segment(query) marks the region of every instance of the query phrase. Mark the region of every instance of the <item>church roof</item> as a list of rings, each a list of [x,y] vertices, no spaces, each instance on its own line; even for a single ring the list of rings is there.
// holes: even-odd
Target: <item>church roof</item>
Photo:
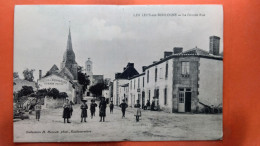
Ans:
[[[54,64],[49,71],[50,72],[58,72],[59,70],[59,68]]]
[[[66,76],[68,79],[73,80],[74,78],[73,74],[71,73],[67,67],[66,67],[62,68],[62,69],[59,73],[59,75],[63,77]]]

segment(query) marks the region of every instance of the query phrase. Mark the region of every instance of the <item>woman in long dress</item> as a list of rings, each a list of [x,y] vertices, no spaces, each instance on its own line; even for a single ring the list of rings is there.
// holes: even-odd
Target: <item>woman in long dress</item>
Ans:
[[[105,100],[105,97],[101,97],[101,100],[99,106],[99,111],[100,121],[101,123],[103,118],[103,122],[105,122],[106,110],[106,104],[107,104]]]
[[[63,115],[64,123],[65,123],[67,119],[67,123],[70,123],[69,119],[71,118],[71,112],[72,106],[69,101],[69,99],[66,99],[66,101],[63,106]]]

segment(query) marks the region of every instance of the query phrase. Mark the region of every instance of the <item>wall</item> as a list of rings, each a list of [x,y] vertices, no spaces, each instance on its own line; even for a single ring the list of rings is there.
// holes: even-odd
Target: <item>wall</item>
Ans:
[[[133,78],[129,80],[129,92],[128,96],[129,98],[128,103],[130,107],[134,107],[135,104],[137,104],[138,96],[139,98],[139,102],[141,105],[146,103],[142,103],[142,92],[145,91],[143,85],[143,77],[146,75],[140,75],[140,76]],[[139,84],[138,82],[139,79]]]
[[[159,104],[161,109],[167,112],[172,112],[172,91],[173,81],[172,83],[173,77],[173,59],[171,59],[157,65],[150,68],[145,71],[145,101],[146,103],[149,98],[149,89],[150,91],[150,102],[152,102],[154,96],[154,91],[155,89],[159,89]],[[165,88],[167,88],[167,102],[165,105],[164,92]],[[166,67],[166,63],[168,63],[168,76],[166,79],[165,75]],[[157,80],[155,83],[155,68],[157,68]],[[147,73],[149,69],[149,81],[147,84]]]
[[[173,107],[172,112],[178,112],[179,94],[179,88],[190,88],[191,90],[191,112],[195,112],[197,107],[198,101],[197,95],[198,93],[197,87],[198,85],[198,67],[199,57],[189,56],[185,56],[187,57],[183,57],[175,58],[174,60],[173,69],[174,67],[173,78],[173,99],[172,103]],[[190,64],[189,77],[183,77],[182,74],[182,63],[183,61],[187,61],[191,63]]]
[[[114,105],[119,105],[119,86],[123,85],[124,84],[128,83],[128,80],[126,79],[117,79],[113,81],[113,101]]]
[[[199,92],[199,96],[198,94],[199,101],[205,104],[209,105],[213,105],[218,106],[216,105],[222,104],[223,92],[223,61],[221,60],[208,59],[204,58],[200,58],[199,73],[199,83],[198,81],[199,86],[198,90]]]
[[[54,99],[51,97],[46,96],[44,99],[44,104],[43,108],[59,108],[63,107],[63,105],[65,101],[65,99]]]
[[[55,88],[59,90],[59,92],[65,92],[67,93],[69,98],[70,98],[70,100],[74,102],[76,94],[75,95],[75,90],[76,89],[72,88],[72,84],[67,80],[60,77],[56,75],[50,75],[50,76],[43,78],[39,80],[38,81],[39,89],[42,89]]]

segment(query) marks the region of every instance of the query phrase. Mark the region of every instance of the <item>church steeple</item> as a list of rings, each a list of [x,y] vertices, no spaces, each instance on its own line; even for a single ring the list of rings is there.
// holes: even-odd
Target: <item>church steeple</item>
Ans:
[[[72,45],[71,35],[70,26],[69,28],[69,33],[67,43],[67,50],[73,50]]]
[[[70,25],[69,28],[69,32],[67,42],[67,47],[64,53],[63,57],[63,61],[61,63],[61,70],[66,67],[73,75],[75,80],[76,78],[77,80],[77,64],[75,60],[75,53],[74,53],[72,45],[71,32]]]
[[[63,62],[75,63],[76,62],[75,59],[75,54],[73,50],[72,44],[71,33],[70,26],[69,28],[69,32],[67,42],[67,47],[63,57]]]

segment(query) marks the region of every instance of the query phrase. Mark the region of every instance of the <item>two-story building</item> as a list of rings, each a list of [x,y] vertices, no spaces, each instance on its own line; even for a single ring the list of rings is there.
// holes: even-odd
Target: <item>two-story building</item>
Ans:
[[[222,105],[223,89],[223,53],[219,53],[220,38],[216,36],[211,36],[210,39],[209,52],[196,47],[185,51],[180,47],[175,47],[172,52],[164,52],[164,57],[158,61],[154,61],[152,64],[143,67],[143,74],[137,74],[128,79],[124,79],[124,84],[128,83],[129,87],[128,98],[129,96],[128,104],[133,107],[137,100],[139,100],[142,107],[146,104],[148,99],[151,103],[154,100],[158,101],[159,108],[167,112],[195,112],[202,109],[203,105],[212,106],[217,106]]]

